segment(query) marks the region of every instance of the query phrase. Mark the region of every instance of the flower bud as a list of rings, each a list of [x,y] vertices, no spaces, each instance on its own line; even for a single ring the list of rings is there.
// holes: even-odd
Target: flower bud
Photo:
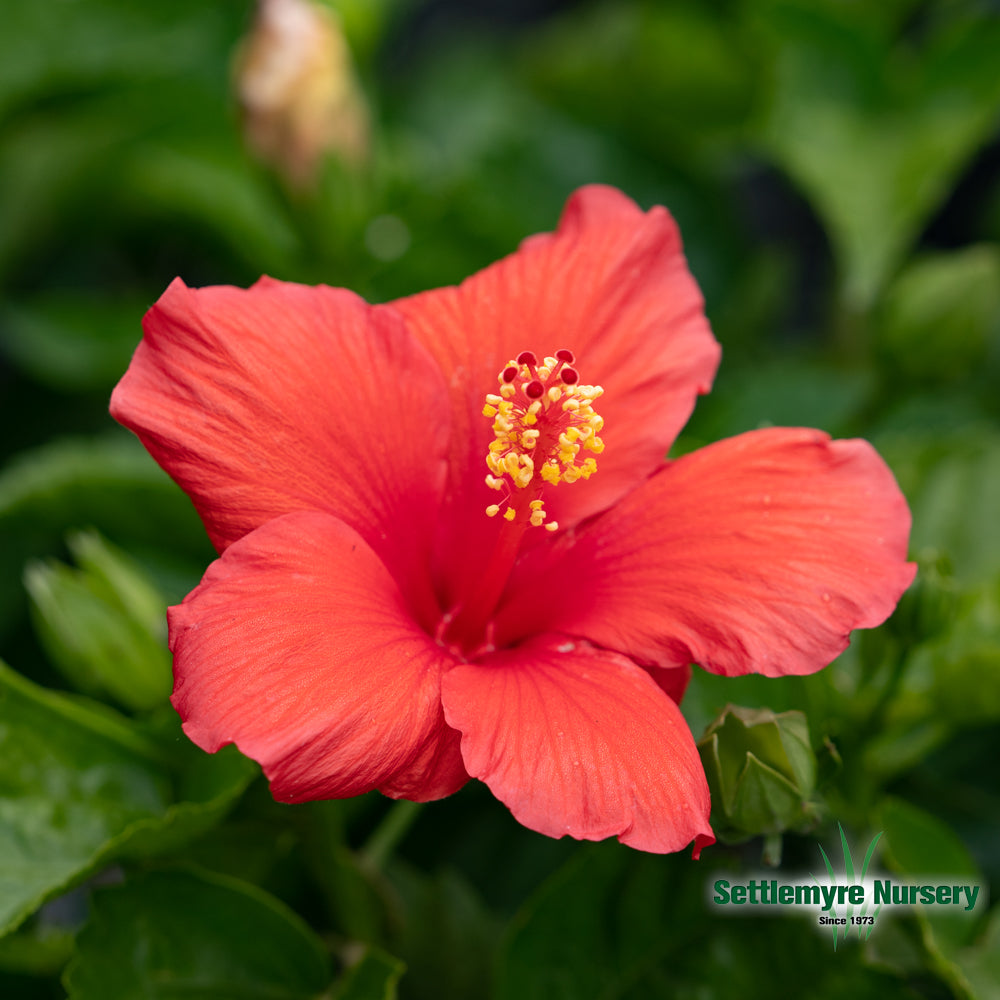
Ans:
[[[349,50],[334,12],[308,0],[259,0],[255,24],[236,56],[236,92],[243,114],[245,136],[252,151],[264,162],[276,168],[294,188],[308,187],[314,180],[323,154],[328,152],[355,166],[365,161],[368,151],[368,121],[366,107],[354,78]]]
[[[171,666],[166,644],[166,601],[137,566],[93,532],[70,535],[68,544],[80,567],[76,569],[56,561],[29,563],[24,573],[36,632],[51,661],[79,690],[92,695],[108,695],[131,709],[150,709],[165,701],[171,689]]]
[[[769,835],[808,827],[816,817],[816,806],[809,801],[816,784],[817,762],[810,744],[807,720],[801,712],[793,711],[777,714],[766,708],[756,709],[728,706],[707,729],[698,746],[707,776],[712,799],[712,826],[721,841],[738,842],[760,834]]]

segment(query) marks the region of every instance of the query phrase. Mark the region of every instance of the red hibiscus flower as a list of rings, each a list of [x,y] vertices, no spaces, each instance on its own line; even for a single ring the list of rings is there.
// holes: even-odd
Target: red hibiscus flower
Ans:
[[[276,799],[289,802],[350,796],[372,790],[420,801],[450,795],[471,776],[484,781],[522,824],[548,835],[597,840],[613,835],[635,848],[663,852],[710,843],[709,794],[694,742],[677,705],[692,662],[718,674],[805,674],[821,668],[845,649],[851,629],[882,623],[914,576],[905,560],[910,514],[891,474],[869,444],[802,429],[769,429],[741,435],[670,462],[664,458],[700,393],[708,391],[720,356],[671,218],[661,207],[644,213],[613,188],[588,187],[571,197],[556,232],[529,238],[519,250],[459,285],[372,307],[347,290],[262,280],[250,289],[170,287],[144,318],[144,339],[112,399],[112,410],[191,497],[221,555],[187,599],[169,612],[177,707],[190,738],[210,753],[231,742],[262,764]]]

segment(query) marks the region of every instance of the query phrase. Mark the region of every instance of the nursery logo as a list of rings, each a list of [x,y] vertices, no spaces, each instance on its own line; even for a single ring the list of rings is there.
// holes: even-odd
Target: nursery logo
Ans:
[[[821,876],[811,874],[788,881],[760,875],[744,882],[735,882],[723,877],[714,878],[709,895],[710,901],[714,906],[736,914],[745,913],[748,906],[757,913],[774,915],[795,908],[807,915],[822,929],[830,929],[834,950],[852,935],[863,941],[870,937],[884,909],[920,907],[970,916],[986,908],[986,899],[980,884],[956,879],[924,879],[920,882],[870,875],[872,859],[883,834],[879,831],[869,843],[860,869],[856,868],[846,836],[838,823],[843,854],[843,870],[839,875],[822,845],[818,845],[826,871]]]

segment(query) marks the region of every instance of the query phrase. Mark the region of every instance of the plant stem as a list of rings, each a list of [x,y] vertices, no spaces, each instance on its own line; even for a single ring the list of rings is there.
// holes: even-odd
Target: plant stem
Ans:
[[[398,800],[391,808],[360,851],[360,860],[362,865],[370,870],[381,870],[418,816],[421,808],[421,803],[404,800]]]

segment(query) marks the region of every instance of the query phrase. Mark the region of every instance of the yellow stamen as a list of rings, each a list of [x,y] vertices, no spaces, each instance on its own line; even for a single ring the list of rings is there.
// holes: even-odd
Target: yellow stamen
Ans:
[[[604,422],[591,405],[603,392],[602,387],[579,384],[571,352],[562,350],[539,365],[534,355],[527,351],[507,364],[498,379],[498,393],[487,394],[483,414],[492,421],[494,439],[488,444],[486,485],[492,490],[508,492],[505,500],[486,509],[490,517],[502,510],[504,519],[556,531],[556,523],[547,521],[540,494],[545,487],[587,479],[597,470],[592,457],[582,458],[581,451],[600,454],[604,447],[599,435]],[[519,518],[519,510],[528,516]]]

